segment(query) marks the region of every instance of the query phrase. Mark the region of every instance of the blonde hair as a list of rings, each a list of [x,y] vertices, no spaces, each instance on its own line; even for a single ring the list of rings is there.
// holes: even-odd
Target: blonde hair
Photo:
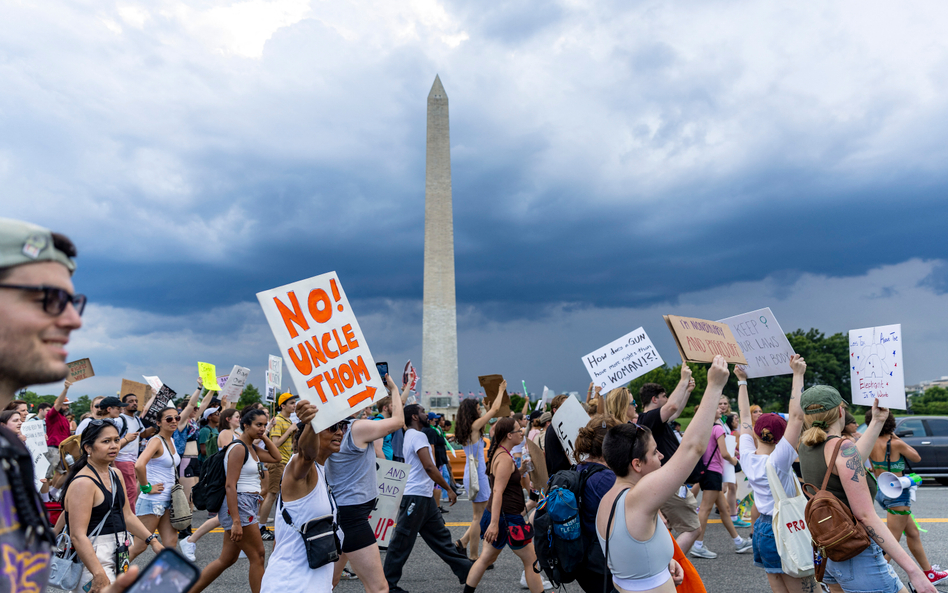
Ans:
[[[614,418],[620,423],[624,423],[628,421],[627,410],[631,400],[631,395],[627,388],[623,387],[611,390],[606,396],[605,413]]]
[[[831,410],[804,416],[804,431],[800,438],[800,442],[805,445],[812,447],[825,442],[828,437],[826,429],[834,425],[840,418],[840,414],[839,405]],[[822,423],[821,426],[813,426],[814,423]],[[813,405],[818,407],[818,404]]]
[[[756,421],[753,417],[753,414],[755,410],[762,413],[762,408],[758,405],[755,404],[750,407],[750,411],[752,422],[752,427],[755,423],[756,425]]]

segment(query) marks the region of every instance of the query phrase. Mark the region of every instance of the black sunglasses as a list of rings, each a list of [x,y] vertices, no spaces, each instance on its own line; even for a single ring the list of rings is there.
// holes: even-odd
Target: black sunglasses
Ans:
[[[88,298],[81,294],[72,295],[64,289],[46,286],[31,286],[4,284],[0,284],[0,288],[4,288],[22,290],[43,293],[43,310],[53,316],[61,315],[69,303],[73,304],[78,314],[81,316]]]
[[[180,421],[180,416],[170,416],[170,415],[166,417],[163,419],[166,421]]]
[[[327,430],[334,433],[338,430],[345,432],[349,424],[348,420],[344,420],[336,423],[327,427]]]

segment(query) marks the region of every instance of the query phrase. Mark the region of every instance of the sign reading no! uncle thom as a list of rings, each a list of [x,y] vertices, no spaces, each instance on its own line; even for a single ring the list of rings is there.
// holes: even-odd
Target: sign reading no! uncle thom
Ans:
[[[258,293],[257,297],[277,342],[286,367],[302,398],[311,402],[319,409],[313,421],[314,430],[319,431],[372,404],[373,400],[386,392],[363,334],[336,273],[329,273]]]

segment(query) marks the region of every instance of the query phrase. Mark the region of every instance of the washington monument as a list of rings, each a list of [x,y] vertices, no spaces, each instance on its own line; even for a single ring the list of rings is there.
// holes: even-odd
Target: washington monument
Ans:
[[[437,75],[427,98],[427,119],[424,269],[422,378],[421,389],[428,394],[421,400],[427,409],[434,408],[458,407],[458,366],[453,221],[448,98]],[[432,404],[431,397],[438,398],[439,391],[441,398],[451,395],[450,404],[444,405],[446,399],[438,399]]]

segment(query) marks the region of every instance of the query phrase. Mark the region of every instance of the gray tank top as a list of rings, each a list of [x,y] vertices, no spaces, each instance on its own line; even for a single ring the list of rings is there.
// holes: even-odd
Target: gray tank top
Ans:
[[[620,494],[615,514],[615,521],[610,534],[608,566],[614,577],[624,580],[639,580],[648,579],[666,572],[675,550],[669,533],[656,513],[656,525],[653,536],[645,542],[636,540],[630,535],[626,526],[624,501],[629,491]],[[596,532],[601,546],[605,550],[605,540],[596,528]]]
[[[351,506],[366,503],[377,498],[376,456],[374,447],[371,442],[363,449],[357,448],[352,438],[352,430],[350,426],[345,435],[341,444],[339,452],[331,454],[325,465],[326,480],[331,488],[336,504],[340,506]]]

